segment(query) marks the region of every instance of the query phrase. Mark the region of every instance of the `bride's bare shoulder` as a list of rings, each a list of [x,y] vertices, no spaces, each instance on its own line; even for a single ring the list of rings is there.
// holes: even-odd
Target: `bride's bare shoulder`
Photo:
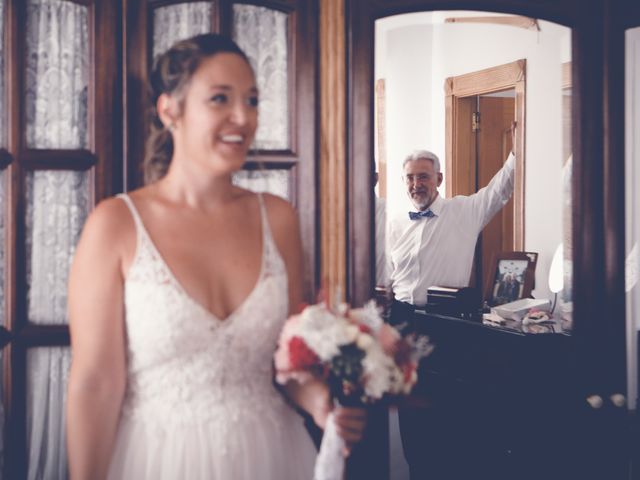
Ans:
[[[285,233],[293,229],[297,229],[298,227],[297,213],[292,204],[281,197],[267,193],[263,193],[264,202],[266,207],[268,217],[272,230],[276,233],[284,229]]]
[[[294,265],[293,269],[297,272],[299,259],[301,250],[301,243],[297,211],[289,202],[279,197],[269,194],[263,194],[264,199],[267,212],[267,216],[273,238],[278,249],[287,264]]]
[[[128,257],[127,253],[135,247],[135,225],[132,214],[124,199],[116,197],[110,197],[100,202],[93,210],[85,223],[79,245],[80,249],[87,249],[98,253],[103,252],[110,256],[114,254],[119,257]]]

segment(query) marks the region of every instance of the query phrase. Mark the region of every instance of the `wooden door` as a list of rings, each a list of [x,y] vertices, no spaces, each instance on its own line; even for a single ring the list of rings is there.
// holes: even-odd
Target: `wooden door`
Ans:
[[[445,84],[446,196],[451,197],[458,195],[471,195],[486,185],[503,164],[511,148],[512,137],[509,130],[514,120],[518,126],[515,136],[516,163],[514,177],[514,192],[510,201],[485,228],[477,244],[469,285],[482,289],[486,286],[486,273],[492,269],[494,254],[501,251],[515,251],[524,249],[524,175],[525,153],[524,147],[526,60],[522,59],[514,62],[447,78]]]
[[[470,195],[487,185],[496,173],[500,170],[510,151],[512,142],[510,129],[515,117],[515,104],[514,95],[506,96],[474,96],[459,98],[455,103],[455,111],[452,128],[453,148],[457,160],[455,170],[446,172],[453,187],[449,196],[460,195]],[[492,269],[493,260],[497,252],[514,250],[514,201],[512,198],[503,209],[489,222],[480,235],[476,248],[473,267],[469,284],[481,289],[486,285],[488,274]]]
[[[487,185],[491,179],[502,167],[511,149],[511,125],[515,118],[515,103],[513,97],[500,97],[480,96],[478,102],[476,139],[477,143],[477,188],[479,189]],[[486,225],[479,238],[476,251],[475,266],[477,274],[478,287],[483,287],[490,279],[492,273],[492,264],[496,254],[503,251],[513,251],[514,225],[513,218],[514,202],[512,197],[502,210]]]

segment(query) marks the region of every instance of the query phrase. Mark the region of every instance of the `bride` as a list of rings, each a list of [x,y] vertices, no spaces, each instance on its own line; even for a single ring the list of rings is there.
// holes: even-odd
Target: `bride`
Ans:
[[[67,423],[70,474],[73,480],[90,479],[254,479],[291,480],[311,479],[316,452],[296,408],[308,413],[322,429],[332,405],[324,384],[287,385],[281,393],[273,384],[272,357],[283,321],[301,302],[301,247],[295,210],[276,196],[255,194],[232,185],[231,174],[242,167],[257,126],[258,93],[254,74],[244,53],[229,38],[207,33],[178,43],[158,59],[151,77],[152,97],[156,108],[145,166],[150,183],[143,188],[100,203],[87,221],[73,262],[69,286],[69,309],[73,359],[68,386]],[[350,446],[360,439],[366,420],[362,409],[336,408],[337,430]]]

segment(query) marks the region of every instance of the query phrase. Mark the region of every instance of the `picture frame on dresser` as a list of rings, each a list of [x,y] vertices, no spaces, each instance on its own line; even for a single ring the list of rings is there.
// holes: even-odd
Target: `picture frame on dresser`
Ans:
[[[500,252],[494,256],[493,263],[493,268],[488,272],[484,298],[490,306],[500,305],[524,298],[529,297],[534,286],[535,276],[535,271],[538,254],[535,252]]]

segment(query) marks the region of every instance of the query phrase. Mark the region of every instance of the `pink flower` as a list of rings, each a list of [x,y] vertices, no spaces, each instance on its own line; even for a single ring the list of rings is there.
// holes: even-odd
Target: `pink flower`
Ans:
[[[382,347],[384,352],[388,355],[393,356],[397,353],[401,337],[396,329],[387,324],[383,324],[380,328],[378,332],[378,340]]]

